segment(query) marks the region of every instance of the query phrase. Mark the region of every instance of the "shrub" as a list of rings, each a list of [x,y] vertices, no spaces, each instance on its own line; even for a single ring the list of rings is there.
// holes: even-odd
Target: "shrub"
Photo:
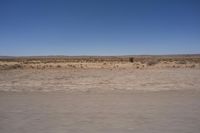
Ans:
[[[183,60],[179,61],[178,60],[177,64],[187,64],[187,62]]]
[[[131,57],[128,59],[130,60],[128,61],[133,63],[134,62],[134,58],[132,57]]]
[[[34,66],[33,65],[29,66],[33,69],[34,69]]]
[[[16,69],[21,68],[23,67],[19,64],[15,64],[11,66],[12,69]]]
[[[194,64],[189,67],[191,68],[195,68],[197,66]]]
[[[60,68],[61,68],[61,65],[58,65],[55,67]]]
[[[148,67],[149,66],[152,66],[158,64],[160,62],[157,60],[151,60],[147,62]]]

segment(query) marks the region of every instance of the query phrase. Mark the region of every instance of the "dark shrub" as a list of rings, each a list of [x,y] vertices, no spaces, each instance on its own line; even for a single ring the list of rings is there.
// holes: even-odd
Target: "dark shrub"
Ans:
[[[61,68],[61,65],[57,65],[57,68]]]
[[[134,58],[132,57],[131,57],[128,59],[130,60],[128,61],[133,63],[134,62]]]

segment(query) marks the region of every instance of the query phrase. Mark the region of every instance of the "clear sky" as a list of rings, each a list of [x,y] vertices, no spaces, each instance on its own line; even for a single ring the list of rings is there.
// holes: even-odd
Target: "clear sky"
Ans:
[[[125,55],[148,54],[200,54],[200,0],[0,0],[0,55],[12,55],[16,56],[25,55]]]

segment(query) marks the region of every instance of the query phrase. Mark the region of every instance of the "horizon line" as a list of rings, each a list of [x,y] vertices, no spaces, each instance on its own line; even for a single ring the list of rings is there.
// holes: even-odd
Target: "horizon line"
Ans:
[[[18,57],[124,57],[128,56],[126,57],[133,56],[200,56],[200,53],[188,54],[182,53],[184,54],[129,54],[125,55],[127,54],[112,55],[0,55],[0,57],[5,57],[6,59],[6,57],[10,58],[15,57],[13,58]]]

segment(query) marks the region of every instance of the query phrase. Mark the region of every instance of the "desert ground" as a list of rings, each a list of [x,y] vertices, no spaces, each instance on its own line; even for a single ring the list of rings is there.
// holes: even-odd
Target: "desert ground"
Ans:
[[[117,57],[14,57],[0,57],[0,133],[9,133],[13,132],[18,133],[31,133],[35,132],[40,133],[63,133],[67,132],[82,133],[86,133],[90,132],[97,133],[130,133],[134,132],[143,133],[190,133],[200,133],[200,55],[185,55],[183,56],[133,56]]]

